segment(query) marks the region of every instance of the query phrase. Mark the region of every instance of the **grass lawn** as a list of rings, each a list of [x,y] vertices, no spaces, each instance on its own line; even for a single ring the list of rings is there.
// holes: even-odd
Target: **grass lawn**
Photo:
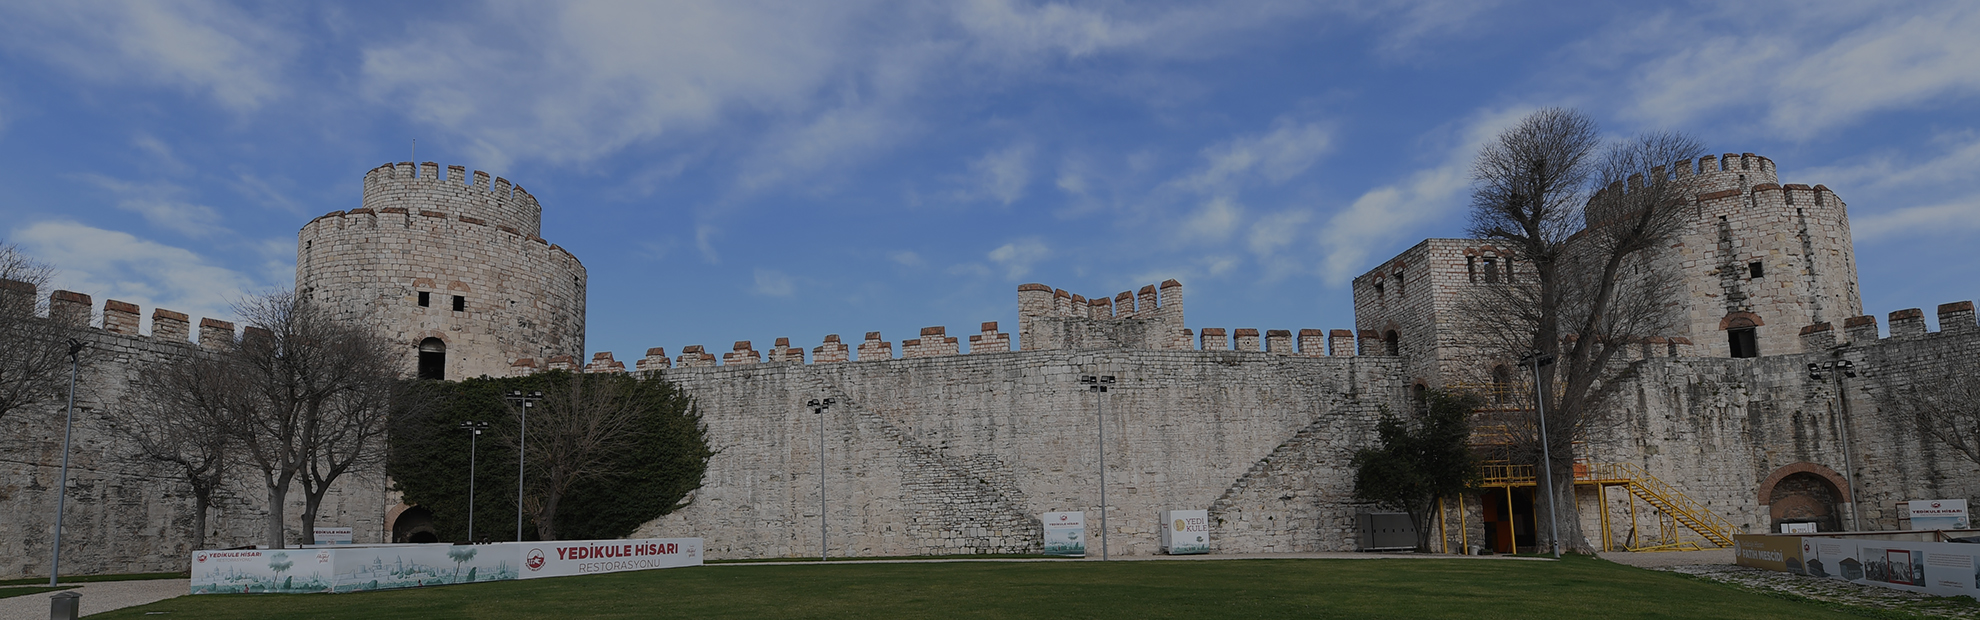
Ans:
[[[1763,596],[1712,583],[1585,558],[1557,562],[1468,560],[1276,560],[892,564],[764,566],[717,566],[351,594],[190,596],[108,613],[99,618],[139,618],[152,611],[179,618],[306,618],[369,620],[384,618],[651,618],[655,617],[808,618],[1000,618],[1023,617],[1128,618],[1668,618],[1839,618],[1852,616],[1818,604]]]
[[[60,584],[95,582],[143,580],[164,579],[180,579],[187,578],[188,574],[184,572],[167,572],[165,573],[138,573],[68,576],[63,576],[58,580]],[[47,584],[48,577],[36,577],[0,580],[0,586]]]

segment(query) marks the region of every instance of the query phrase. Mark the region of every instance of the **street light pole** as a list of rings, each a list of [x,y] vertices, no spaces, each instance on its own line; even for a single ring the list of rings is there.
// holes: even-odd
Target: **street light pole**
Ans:
[[[1536,408],[1543,450],[1543,460],[1542,467],[1549,505],[1550,539],[1553,555],[1557,560],[1561,555],[1561,548],[1558,531],[1558,506],[1551,468],[1550,442],[1546,424],[1546,415],[1544,399],[1545,394],[1541,384],[1540,366],[1553,363],[1555,357],[1536,351],[1525,360],[1530,362],[1535,386]]]
[[[79,363],[79,353],[88,345],[72,337],[68,342],[71,361],[71,379],[69,383],[67,413],[62,454],[62,464],[57,488],[58,500],[49,586],[57,586],[67,485],[67,479],[71,446],[76,383]]]
[[[470,462],[470,494],[468,508],[467,540],[471,545],[474,541],[474,517],[476,490],[475,477],[478,436],[490,426],[488,422],[463,421],[459,428],[470,431],[471,435]]]
[[[534,402],[541,399],[543,395],[541,391],[533,391],[526,394],[518,390],[512,390],[507,397],[509,401],[518,404],[518,411],[520,416],[518,450],[518,472],[516,506],[516,541],[521,543],[523,531],[523,510],[522,506],[524,493],[526,451],[527,411],[533,406]]]
[[[1099,464],[1101,532],[1103,561],[1109,561],[1106,486],[1105,440],[1105,415],[1106,394],[1116,382],[1116,377],[1111,375],[1097,376],[1088,376],[1080,377],[1080,383],[1088,386],[1089,390],[1099,394],[1097,407],[1098,421],[1098,446]]]
[[[837,402],[834,398],[809,400],[808,405],[819,418],[818,422],[819,438],[818,450],[820,466],[820,505],[821,561],[825,561],[829,559],[826,515],[826,493],[825,436],[824,427],[825,423],[824,412]]]

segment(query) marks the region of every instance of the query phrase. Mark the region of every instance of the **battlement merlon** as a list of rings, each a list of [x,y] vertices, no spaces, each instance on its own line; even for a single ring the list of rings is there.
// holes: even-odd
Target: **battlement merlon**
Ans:
[[[1150,285],[1111,296],[1096,296],[1091,299],[1042,284],[1030,283],[1018,286],[1019,324],[1018,335],[1020,350],[1038,350],[1076,348],[1195,349],[1185,329],[1182,283],[1172,279],[1157,285]]]
[[[461,207],[453,210],[478,218],[515,228],[533,237],[540,234],[541,206],[537,199],[520,186],[512,186],[508,180],[497,176],[491,188],[488,174],[479,170],[468,176],[465,166],[447,165],[444,176],[438,163],[399,162],[378,166],[365,174],[363,206],[372,209],[412,207],[410,211],[417,212],[419,204],[441,204]]]

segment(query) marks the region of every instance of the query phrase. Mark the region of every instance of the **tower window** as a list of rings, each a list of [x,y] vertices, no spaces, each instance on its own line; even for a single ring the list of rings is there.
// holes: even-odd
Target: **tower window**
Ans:
[[[1763,262],[1750,262],[1748,267],[1751,278],[1760,278],[1764,276],[1764,271]]]
[[[418,344],[418,378],[425,380],[445,380],[446,344],[438,338],[426,338]]]
[[[1395,279],[1396,283],[1395,287],[1399,296],[1400,296],[1405,294],[1404,287],[1404,276],[1402,272],[1398,271],[1395,275]]]
[[[428,292],[422,291],[417,293],[417,304],[421,307],[429,307],[430,303],[430,293]]]
[[[1373,287],[1378,297],[1384,296],[1385,291],[1383,282],[1379,281],[1374,282]]]
[[[1473,282],[1477,282],[1477,264],[1476,266],[1477,257],[1473,256],[1466,256],[1467,266],[1467,272],[1469,281]]]
[[[465,311],[465,301],[464,296],[456,295],[452,297],[453,307],[453,311]]]
[[[1384,335],[1384,347],[1386,355],[1392,356],[1396,356],[1400,355],[1399,334],[1394,330],[1389,330]]]
[[[1735,358],[1754,358],[1759,356],[1757,344],[1757,331],[1755,327],[1733,328],[1727,331],[1731,356]]]
[[[1486,283],[1495,283],[1499,280],[1498,275],[1496,260],[1495,258],[1488,257],[1484,259],[1484,278]]]

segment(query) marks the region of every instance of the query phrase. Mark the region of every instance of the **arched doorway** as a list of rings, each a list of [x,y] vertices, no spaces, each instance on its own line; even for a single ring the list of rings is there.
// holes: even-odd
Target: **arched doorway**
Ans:
[[[1387,331],[1383,336],[1385,354],[1391,356],[1396,356],[1400,354],[1399,336],[1397,331],[1392,329]]]
[[[400,543],[440,543],[432,512],[423,506],[412,506],[400,512],[392,522],[393,541]]]
[[[1819,532],[1845,531],[1842,506],[1850,501],[1841,477],[1829,468],[1811,463],[1800,463],[1779,469],[1761,484],[1759,499],[1770,508],[1770,531],[1779,532],[1782,524],[1799,523],[1813,523]]]
[[[418,379],[445,380],[446,350],[446,343],[437,337],[430,337],[421,341],[418,346]]]

